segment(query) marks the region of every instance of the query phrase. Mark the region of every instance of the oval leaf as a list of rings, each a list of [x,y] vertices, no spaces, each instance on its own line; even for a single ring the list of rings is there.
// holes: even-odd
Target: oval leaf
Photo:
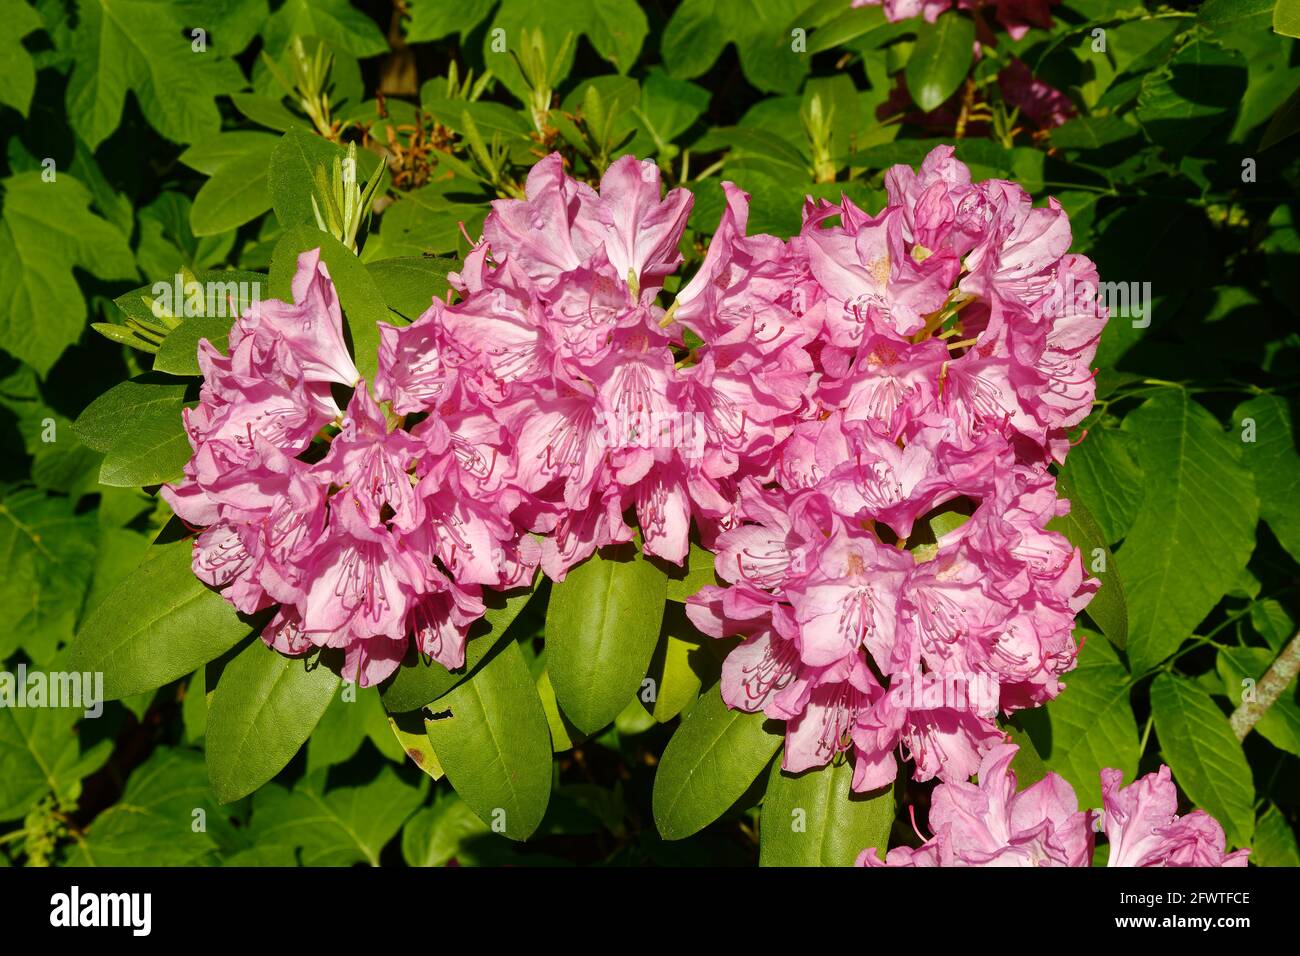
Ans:
[[[291,760],[311,734],[328,707],[340,683],[339,676],[320,662],[318,654],[306,659],[286,657],[255,640],[226,666],[210,702],[206,734],[208,773],[213,792],[225,804],[249,794],[271,779]]]
[[[920,37],[909,58],[905,70],[906,85],[918,107],[928,113],[942,104],[958,89],[968,72],[973,54],[974,28],[972,19],[953,11],[941,15],[932,26],[919,28]]]
[[[548,723],[531,674],[517,643],[507,640],[469,680],[461,683],[442,699],[451,715],[427,722],[427,730],[435,755],[456,791],[486,824],[500,826],[509,838],[521,841],[531,835],[543,819],[550,795],[552,747]]]
[[[152,547],[143,564],[105,597],[85,622],[72,646],[69,666],[72,671],[104,673],[104,699],[114,700],[151,690],[182,677],[224,653],[250,633],[250,627],[220,595],[195,578],[191,565],[192,543],[189,539]]]
[[[614,560],[597,554],[573,569],[553,588],[546,621],[546,645],[551,679],[561,709],[580,730],[589,734],[613,721],[639,689],[657,645],[666,597],[667,576],[638,553],[629,560]]]
[[[718,818],[740,797],[763,770],[782,742],[782,736],[769,730],[763,713],[748,713],[728,708],[721,696],[720,685],[716,684],[693,707],[666,747],[654,781],[653,810],[657,827],[666,840],[676,840],[690,836]]]
[[[1230,845],[1240,847],[1249,845],[1254,827],[1254,789],[1251,769],[1226,717],[1206,692],[1184,678],[1162,673],[1153,682],[1150,693],[1153,716],[1162,754],[1177,782],[1196,806],[1207,811],[1223,825]]]
[[[861,851],[874,848],[882,852],[886,849],[895,813],[892,787],[866,794],[854,793],[851,788],[854,767],[847,759],[792,776],[782,770],[778,761],[773,766],[762,809],[760,836],[760,866],[852,866]]]

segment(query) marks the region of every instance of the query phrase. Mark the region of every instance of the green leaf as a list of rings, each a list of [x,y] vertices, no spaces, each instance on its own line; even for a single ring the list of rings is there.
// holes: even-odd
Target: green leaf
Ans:
[[[218,845],[211,832],[221,813],[211,798],[202,756],[194,751],[160,746],[146,762],[132,772],[119,801],[99,814],[71,851],[69,863],[74,866],[134,867],[193,866],[214,862]]]
[[[1116,647],[1125,648],[1128,636],[1128,611],[1124,587],[1115,559],[1106,545],[1105,535],[1081,500],[1071,500],[1071,510],[1069,514],[1053,518],[1047,525],[1048,529],[1062,532],[1072,544],[1081,550],[1084,572],[1097,575],[1102,584],[1087,606],[1087,613]]]
[[[1098,149],[1139,135],[1139,129],[1115,115],[1076,117],[1050,132],[1050,139],[1054,146],[1067,149]]]
[[[1207,811],[1224,826],[1230,846],[1249,846],[1254,827],[1254,790],[1251,769],[1227,719],[1207,693],[1188,680],[1168,673],[1157,675],[1151,687],[1151,706],[1162,754],[1178,783],[1196,806]]]
[[[272,208],[268,174],[277,142],[273,137],[262,136],[239,155],[221,163],[210,175],[195,197],[191,211],[191,226],[195,236],[211,236],[236,228],[257,218]]]
[[[263,36],[268,52],[274,57],[279,57],[288,47],[293,37],[319,37],[335,48],[349,53],[358,58],[370,57],[387,52],[389,46],[378,26],[371,18],[356,9],[346,0],[288,0],[272,14],[263,31]]]
[[[510,625],[526,606],[534,593],[531,589],[517,589],[504,596],[499,592],[486,592],[483,598],[488,607],[483,618],[472,626],[467,638],[464,666],[450,672],[439,663],[418,658],[414,664],[404,664],[380,690],[385,707],[392,713],[415,711],[439,699],[467,677],[505,635]]]
[[[544,816],[550,794],[552,748],[548,724],[533,679],[516,642],[505,641],[470,679],[458,685],[441,700],[451,712],[451,716],[427,722],[427,731],[434,750],[453,787],[484,822],[514,840],[524,840],[534,832]]]
[[[76,724],[84,712],[62,708],[2,706],[0,710],[0,822],[22,818],[47,794],[53,794],[61,807],[71,810],[80,796],[80,781],[101,767],[112,753],[113,741],[107,738],[83,750]]]
[[[1267,811],[1257,820],[1250,862],[1258,866],[1273,867],[1300,867],[1300,855],[1294,831],[1276,805],[1270,804]]]
[[[1254,474],[1260,505],[1260,517],[1267,522],[1274,535],[1295,560],[1300,562],[1300,509],[1296,506],[1300,498],[1300,455],[1297,454],[1289,407],[1285,399],[1272,393],[1253,398],[1237,407],[1233,414],[1234,426],[1241,438],[1245,464]],[[1253,441],[1245,441],[1247,420],[1253,423]]]
[[[374,381],[378,363],[379,323],[390,321],[389,311],[378,285],[357,257],[332,236],[311,225],[287,229],[277,244],[272,257],[270,273],[270,287],[272,296],[288,301],[292,298],[291,284],[301,252],[318,248],[335,287],[344,316],[346,329],[350,335],[354,361],[363,378],[370,384]]]
[[[1136,674],[1150,667],[1175,651],[1236,581],[1254,549],[1257,508],[1253,477],[1240,463],[1240,444],[1226,436],[1213,416],[1181,390],[1169,390],[1144,403],[1125,418],[1123,428],[1138,437],[1141,464],[1146,475],[1146,497],[1117,556],[1127,570],[1124,581],[1129,610],[1129,657]]]
[[[654,698],[649,704],[650,711],[658,722],[664,723],[686,710],[697,700],[702,686],[711,685],[720,676],[722,653],[714,648],[715,640],[698,632],[688,619],[682,605],[672,602],[665,609],[660,638],[647,673],[648,678],[653,681]],[[730,642],[718,642],[727,647]]]
[[[973,54],[974,34],[974,21],[954,11],[942,13],[933,24],[918,27],[919,38],[909,58],[904,72],[907,87],[918,107],[924,112],[930,112],[947,100],[961,85],[969,70]]]
[[[479,819],[466,803],[454,793],[439,793],[433,806],[422,809],[407,822],[402,834],[402,848],[404,861],[411,867],[440,867],[454,859],[464,863],[468,845],[502,839],[493,835],[489,826]]]
[[[339,686],[340,678],[315,655],[307,659],[286,657],[256,639],[226,666],[210,701],[206,734],[208,773],[213,792],[225,804],[251,793],[275,776],[296,754],[320,720]]]
[[[722,698],[718,684],[702,696],[682,722],[666,748],[656,774],[653,791],[653,814],[660,833],[667,840],[687,838],[718,818],[738,800],[767,765],[783,741],[781,734],[769,728],[762,713],[748,713],[728,708]]]
[[[808,45],[808,53],[813,54],[825,51],[848,43],[883,26],[886,22],[882,8],[875,5],[846,9],[837,17],[824,25],[819,26]]]
[[[347,684],[335,696],[316,727],[307,745],[307,773],[346,762],[355,756],[368,737],[384,755],[396,761],[402,761],[405,756],[404,750],[399,748],[380,700],[377,690],[372,687],[359,688],[354,684]]]
[[[154,358],[153,371],[181,376],[196,376],[200,374],[197,353],[199,341],[205,339],[225,355],[228,349],[227,338],[233,321],[229,318],[210,318],[203,315],[185,319],[179,327],[169,333]]]
[[[1245,58],[1238,51],[1226,49],[1210,41],[1197,39],[1185,46],[1160,68],[1147,73],[1142,78],[1136,117],[1153,140],[1172,149],[1187,150],[1201,141],[1214,128],[1214,121],[1239,104],[1246,90],[1247,79]]]
[[[76,515],[73,501],[25,488],[0,497],[0,561],[5,570],[0,579],[0,601],[6,609],[6,629],[0,640],[0,661],[7,657],[21,644],[30,657],[41,663],[52,656],[59,643],[70,641],[91,577],[96,551],[97,528],[93,514]]]
[[[43,182],[41,173],[28,171],[0,181],[0,347],[36,368],[40,374],[45,375],[65,348],[78,339],[85,325],[86,304],[73,274],[73,267],[82,267],[102,279],[129,279],[136,276],[135,261],[125,237],[115,227],[90,212],[91,195],[79,181],[64,173],[58,173],[54,182]]]
[[[0,103],[12,106],[26,119],[36,84],[36,72],[31,56],[22,44],[23,37],[44,27],[40,14],[23,0],[0,0],[0,20],[6,24],[5,32],[0,37]]]
[[[715,555],[692,542],[689,549],[685,569],[670,569],[666,595],[669,601],[684,602],[705,586],[719,584],[720,580],[715,573]]]
[[[1082,501],[1102,531],[1105,544],[1113,545],[1126,535],[1143,501],[1144,477],[1138,461],[1138,441],[1132,433],[1118,429],[1096,428],[1089,430],[1086,437],[1070,454],[1060,472],[1061,495],[1072,502]]]
[[[746,81],[763,92],[795,92],[808,70],[809,56],[793,52],[789,26],[807,0],[767,0],[760,4],[747,0],[685,0],[674,12],[663,33],[659,46],[664,63],[671,75],[683,79],[692,79],[705,73],[716,61],[728,43],[735,44]]]
[[[778,762],[773,765],[762,808],[760,835],[760,866],[852,866],[862,851],[875,847],[882,856],[887,847],[895,813],[893,787],[863,795],[852,791],[853,765],[848,759],[837,759],[828,765],[795,775],[783,771]]]
[[[1217,35],[1224,36],[1239,32],[1253,32],[1267,29],[1272,20],[1276,0],[1206,0],[1197,11],[1197,20]]]
[[[447,273],[457,268],[456,260],[424,257],[397,257],[368,262],[366,267],[376,284],[381,288],[388,307],[408,322],[413,321],[430,308],[433,299],[445,299],[450,287],[446,279]]]
[[[1061,774],[1074,788],[1081,806],[1101,807],[1099,773],[1104,768],[1120,769],[1131,782],[1137,773],[1140,750],[1139,734],[1130,699],[1132,679],[1113,648],[1097,634],[1079,631],[1084,640],[1076,668],[1065,675],[1065,690],[1041,710],[1023,712],[1021,718],[1047,768]]]
[[[219,131],[222,119],[214,97],[240,89],[245,83],[237,63],[214,52],[195,53],[188,27],[170,5],[144,0],[88,0],[77,5],[78,21],[72,36],[72,72],[66,91],[66,107],[71,125],[93,151],[118,127],[128,90],[133,94],[147,121],[165,137],[177,143],[192,143]]]
[[[273,784],[256,795],[251,835],[258,847],[284,846],[300,850],[303,866],[348,866],[362,863],[378,867],[383,849],[399,832],[405,822],[424,800],[428,782],[421,776],[419,786],[409,785],[389,767],[384,767],[374,779],[364,785],[326,788],[326,773],[321,771],[302,778],[291,793]]]
[[[658,640],[666,596],[667,578],[659,568],[636,552],[626,561],[596,554],[569,571],[565,579],[553,586],[546,621],[547,664],[560,708],[582,732],[592,733],[612,721],[639,690]]]
[[[1275,32],[1284,36],[1295,38],[1300,38],[1300,5],[1293,0],[1277,0],[1276,4],[1273,9],[1272,25]]]
[[[146,375],[119,384],[93,401],[81,414],[74,426],[76,433],[88,446],[106,455],[100,470],[100,483],[121,487],[137,487],[180,479],[183,467],[193,453],[181,417],[186,385]]]
[[[103,672],[105,699],[115,700],[162,686],[193,672],[197,667],[220,656],[249,634],[250,628],[220,595],[195,578],[191,568],[192,541],[188,539],[154,547],[135,573],[112,590],[85,620],[71,650],[69,665],[73,670]]]

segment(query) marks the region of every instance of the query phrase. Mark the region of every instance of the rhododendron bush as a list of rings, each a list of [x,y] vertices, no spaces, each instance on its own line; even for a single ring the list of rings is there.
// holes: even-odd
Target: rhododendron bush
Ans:
[[[0,395],[12,447],[0,505],[13,629],[0,643],[0,822],[0,863],[244,865],[572,863],[935,866],[1225,867],[1297,865],[1299,460],[1293,439],[1300,74],[1291,6],[1210,0],[1195,10],[1102,1],[711,4],[382,3],[125,4],[111,29],[90,4],[15,3],[0,91],[7,148],[0,188]]]

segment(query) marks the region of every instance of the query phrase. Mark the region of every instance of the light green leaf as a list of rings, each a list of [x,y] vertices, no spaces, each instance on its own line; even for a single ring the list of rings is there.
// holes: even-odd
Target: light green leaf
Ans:
[[[592,733],[612,721],[639,690],[658,640],[666,596],[667,579],[663,571],[637,552],[624,561],[596,554],[570,570],[564,580],[553,585],[546,621],[547,664],[560,708],[582,732]]]
[[[21,42],[26,35],[43,28],[43,22],[40,14],[23,0],[0,0],[0,21],[6,25],[4,33],[0,35],[0,104],[10,105],[26,118],[36,83],[36,72],[31,56]]]
[[[71,810],[80,796],[80,781],[101,767],[112,753],[113,743],[111,739],[102,740],[83,751],[78,728],[74,728],[84,711],[59,708],[0,706],[0,821],[20,819],[47,794],[53,794],[61,807]]]
[[[1151,706],[1162,754],[1177,782],[1195,805],[1207,811],[1224,826],[1230,845],[1237,847],[1249,846],[1254,827],[1254,788],[1251,770],[1225,716],[1207,693],[1188,680],[1168,673],[1157,675],[1151,687]]]
[[[0,316],[0,347],[46,374],[65,348],[79,338],[86,321],[86,304],[72,271],[75,265],[103,279],[129,279],[136,276],[134,257],[125,237],[114,227],[88,210],[92,197],[81,183],[65,173],[57,173],[55,182],[44,182],[40,172],[27,172],[0,181]]]
[[[893,787],[868,794],[853,793],[852,789],[853,765],[848,759],[838,759],[829,765],[794,775],[783,771],[778,762],[774,763],[763,803],[760,825],[760,866],[852,866],[862,851],[875,847],[882,855],[886,851],[895,813]]]
[[[1118,429],[1097,428],[1091,430],[1078,447],[1072,449],[1060,473],[1061,496],[1073,501],[1081,500],[1102,531],[1105,545],[1113,545],[1126,535],[1143,501],[1144,477],[1138,461],[1138,441],[1132,433]]]
[[[255,639],[226,666],[210,702],[206,732],[208,774],[214,794],[224,804],[249,794],[270,780],[288,763],[311,734],[335,695],[341,679],[314,654],[307,659],[286,657]]]
[[[187,539],[155,546],[138,570],[109,593],[82,625],[70,653],[70,665],[73,670],[103,672],[106,700],[115,700],[161,686],[193,672],[197,667],[220,656],[249,634],[250,628],[220,595],[195,578],[191,568],[192,541]]]
[[[1081,500],[1071,499],[1071,513],[1053,518],[1045,527],[1064,534],[1070,543],[1081,550],[1084,573],[1096,575],[1101,582],[1101,587],[1088,603],[1086,610],[1089,616],[1116,647],[1125,648],[1128,636],[1128,611],[1124,587],[1115,559],[1106,545],[1104,533]]]
[[[73,68],[65,97],[70,123],[91,149],[95,149],[118,127],[127,92],[133,93],[145,117],[163,136],[177,143],[195,142],[220,130],[221,116],[214,97],[240,89],[245,83],[238,65],[214,51],[195,53],[186,23],[170,5],[146,0],[88,0],[77,5],[78,21],[72,36]]]
[[[21,644],[31,658],[42,663],[52,657],[60,642],[70,642],[90,580],[96,552],[97,529],[93,514],[76,515],[73,500],[48,495],[33,489],[16,490],[0,499],[0,565],[6,570],[0,577],[0,601],[6,609],[6,629],[0,635],[0,661],[9,656]]]
[[[763,770],[782,743],[782,735],[769,728],[762,713],[748,713],[728,708],[721,696],[719,684],[701,696],[670,740],[656,773],[653,792],[653,812],[657,827],[665,839],[678,840],[692,835],[722,815],[739,799]]]
[[[533,679],[516,642],[506,640],[471,678],[458,685],[441,700],[452,714],[426,723],[432,747],[450,782],[479,818],[514,840],[524,840],[534,832],[544,816],[550,794],[552,748],[548,725]]]
[[[388,714],[387,718],[390,730],[402,751],[427,775],[434,780],[440,780],[445,774],[433,750],[427,734],[426,719],[418,711],[398,714]]]
[[[194,751],[160,746],[145,763],[133,771],[119,800],[98,815],[72,849],[69,863],[74,866],[119,867],[148,866],[193,866],[214,863],[218,844],[209,831],[221,815],[210,793],[202,756]],[[202,811],[204,827],[195,829],[195,811]]]
[[[375,56],[389,50],[388,44],[375,21],[355,8],[346,0],[287,0],[284,4],[272,14],[263,31],[265,45],[271,56],[278,57],[287,49],[293,37],[319,37],[334,47],[360,58]]]
[[[322,771],[303,778],[290,793],[273,784],[255,796],[251,835],[257,847],[287,847],[300,850],[303,866],[348,866],[362,863],[378,867],[381,853],[423,801],[429,782],[421,776],[419,786],[409,785],[389,767],[383,767],[376,778],[363,785],[326,788],[326,774]]]
[[[1252,476],[1240,463],[1240,443],[1230,439],[1210,413],[1180,390],[1170,390],[1144,403],[1125,418],[1124,429],[1136,435],[1147,486],[1145,499],[1117,556],[1126,569],[1125,586],[1129,611],[1129,656],[1135,674],[1152,666],[1177,649],[1234,583],[1254,550],[1258,504]]]
[[[1121,770],[1129,782],[1136,776],[1140,756],[1139,735],[1130,699],[1131,677],[1114,650],[1099,634],[1080,630],[1079,635],[1084,641],[1076,668],[1064,676],[1065,690],[1041,711],[1025,711],[1021,718],[1046,766],[1066,779],[1074,788],[1082,807],[1101,807],[1099,773],[1105,767]]]
[[[1300,562],[1300,457],[1297,453],[1289,408],[1285,399],[1278,395],[1268,394],[1258,396],[1238,406],[1233,414],[1234,426],[1242,443],[1245,464],[1253,472],[1259,497],[1260,517],[1267,522],[1274,535],[1296,561]],[[1250,434],[1252,441],[1244,440],[1247,433],[1247,420],[1254,424]]]
[[[222,163],[200,189],[195,197],[191,211],[191,226],[196,236],[211,236],[236,228],[260,216],[272,208],[268,174],[276,141],[270,137],[264,137],[241,154]]]
[[[1300,867],[1300,855],[1294,831],[1276,805],[1270,804],[1267,811],[1257,820],[1250,862],[1258,866],[1275,867]]]
[[[659,641],[647,673],[648,680],[653,681],[654,699],[649,702],[649,709],[657,721],[664,723],[688,709],[698,698],[702,686],[710,686],[720,675],[723,652],[715,648],[716,639],[700,634],[690,622],[682,605],[670,602],[666,607]],[[730,642],[717,642],[725,647]]]
[[[1273,9],[1272,25],[1275,32],[1284,36],[1295,38],[1300,38],[1300,5],[1294,0],[1277,0],[1276,4]]]
[[[762,92],[795,92],[808,69],[809,56],[793,51],[788,25],[800,11],[807,0],[767,0],[759,4],[752,0],[687,0],[675,10],[664,31],[659,46],[665,65],[672,76],[690,80],[705,73],[718,58],[728,43],[735,43],[745,79]]]

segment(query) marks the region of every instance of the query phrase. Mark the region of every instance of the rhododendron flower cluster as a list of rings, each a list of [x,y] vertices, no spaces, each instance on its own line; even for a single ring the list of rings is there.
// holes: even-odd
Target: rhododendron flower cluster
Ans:
[[[1109,843],[1108,867],[1245,867],[1250,851],[1245,849],[1225,854],[1225,834],[1219,823],[1201,809],[1177,816],[1177,793],[1166,765],[1125,787],[1120,770],[1101,770],[1103,809],[1080,811],[1074,790],[1054,772],[1018,793],[1016,776],[1009,768],[1019,748],[1012,744],[1000,744],[988,752],[979,769],[978,785],[965,781],[940,784],[932,793],[928,822],[935,835],[918,848],[900,847],[890,850],[882,863],[875,847],[864,850],[857,860],[859,866],[918,867],[959,866],[1046,866],[1091,867],[1096,830],[1101,829]]]
[[[704,588],[687,609],[698,628],[713,636],[745,635],[723,665],[722,692],[728,705],[787,721],[783,766],[792,772],[825,764],[840,752],[854,751],[854,788],[868,791],[894,781],[897,750],[915,762],[915,778],[963,781],[976,771],[984,754],[1004,737],[995,717],[1053,699],[1076,658],[1073,621],[1099,584],[1083,574],[1079,552],[1046,524],[1068,510],[1047,467],[1068,452],[1066,432],[1088,413],[1094,389],[1089,367],[1106,316],[1093,299],[1061,290],[1096,288],[1091,262],[1067,253],[1071,237],[1066,214],[1054,203],[1035,209],[1022,188],[1004,181],[975,183],[949,147],[940,147],[925,160],[919,173],[897,166],[886,174],[889,205],[874,217],[850,202],[807,204],[802,231],[784,249],[783,266],[801,303],[800,328],[817,328],[807,411],[780,449],[775,482],[743,481],[738,512],[743,523],[718,537],[716,570],[729,586]],[[737,291],[733,308],[765,313],[769,289]],[[726,223],[701,269],[705,275],[728,254]],[[940,508],[957,528],[922,520]]]
[[[687,611],[706,634],[747,638],[726,658],[722,688],[729,705],[787,721],[786,769],[803,770],[852,749],[857,790],[887,785],[897,774],[896,750],[914,761],[917,779],[966,780],[1003,736],[995,717],[1054,698],[1077,655],[1072,623],[1098,585],[1084,576],[1078,552],[1046,523],[1066,511],[1047,466],[1063,459],[1094,394],[1089,364],[1106,315],[1085,293],[1097,280],[1091,262],[1069,254],[1070,226],[1057,203],[1035,209],[1025,191],[1006,181],[975,182],[948,147],[936,149],[917,172],[901,165],[886,173],[887,207],[873,216],[850,201],[808,203],[801,233],[790,240],[746,235],[748,196],[733,186],[703,264],[666,309],[657,299],[676,266],[692,198],[680,189],[662,196],[657,167],[626,156],[610,166],[596,190],[568,176],[555,155],[532,168],[524,199],[495,202],[479,243],[450,280],[456,292],[405,327],[380,325],[376,378],[363,381],[345,345],[337,298],[316,252],[301,256],[291,303],[258,302],[234,324],[227,354],[201,343],[202,401],[185,418],[194,453],[181,484],[164,492],[180,517],[195,527],[194,571],[246,614],[279,605],[263,639],[287,654],[324,646],[344,649],[346,677],[370,685],[390,675],[413,646],[451,669],[463,663],[467,628],[484,612],[483,591],[527,585],[538,566],[556,581],[601,546],[632,541],[637,525],[646,553],[682,563],[693,528],[728,586],[703,588]]]

